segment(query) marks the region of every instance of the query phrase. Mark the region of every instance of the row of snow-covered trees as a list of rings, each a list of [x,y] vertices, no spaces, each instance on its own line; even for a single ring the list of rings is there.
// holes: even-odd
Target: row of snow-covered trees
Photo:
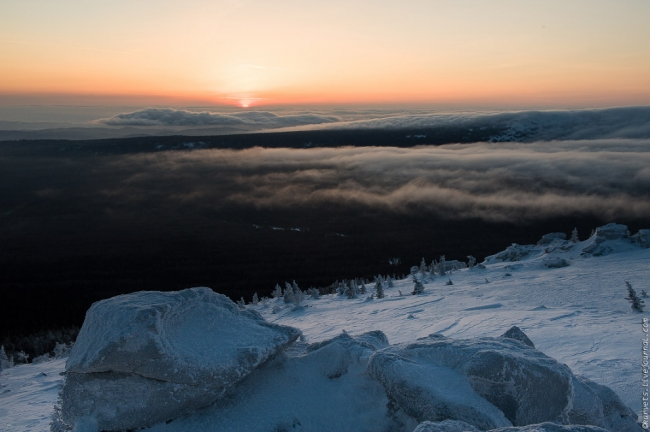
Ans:
[[[26,335],[9,335],[3,336],[0,340],[0,368],[6,368],[18,364],[32,362],[37,362],[58,357],[65,354],[71,347],[76,339],[77,335],[79,331],[79,327],[68,327],[41,331]]]

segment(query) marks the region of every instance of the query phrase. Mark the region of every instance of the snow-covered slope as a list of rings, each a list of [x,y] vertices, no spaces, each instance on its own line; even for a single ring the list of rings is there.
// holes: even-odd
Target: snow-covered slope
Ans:
[[[161,423],[151,429],[158,431],[215,430],[262,430],[271,425],[280,425],[286,430],[324,430],[327,425],[337,425],[336,430],[381,430],[389,424],[379,417],[387,416],[385,393],[363,370],[371,348],[346,350],[333,345],[326,350],[308,351],[308,345],[338,336],[344,330],[353,337],[372,330],[384,331],[390,344],[404,343],[436,333],[456,339],[499,336],[514,325],[520,327],[543,353],[567,365],[573,372],[613,389],[627,405],[640,415],[642,407],[642,340],[647,334],[643,332],[642,319],[649,315],[633,312],[626,298],[626,280],[638,291],[650,289],[650,249],[642,247],[642,237],[628,237],[613,225],[582,242],[548,238],[533,246],[512,246],[506,251],[487,258],[483,266],[455,271],[451,275],[426,280],[424,294],[412,295],[413,283],[410,277],[385,290],[386,298],[369,300],[365,294],[353,300],[343,296],[330,295],[304,301],[304,307],[297,309],[281,300],[266,300],[248,307],[257,311],[270,322],[299,328],[304,336],[285,356],[264,366],[275,370],[273,377],[262,370],[253,372],[232,399],[167,424]],[[0,431],[47,430],[63,368],[63,361],[57,360],[47,363],[19,366],[0,372]],[[361,400],[347,397],[361,388],[369,395]],[[407,431],[416,427],[407,419],[398,419]],[[313,410],[318,402],[328,410]],[[335,419],[325,412],[337,412]]]

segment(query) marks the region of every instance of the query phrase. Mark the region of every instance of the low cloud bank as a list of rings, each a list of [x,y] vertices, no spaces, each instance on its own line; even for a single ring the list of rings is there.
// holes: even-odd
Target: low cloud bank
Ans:
[[[264,111],[250,111],[228,114],[213,113],[205,111],[197,112],[167,108],[148,108],[132,112],[119,114],[112,117],[98,120],[97,122],[112,126],[231,126],[246,125],[266,127],[281,127],[328,123],[340,121],[340,117],[319,115],[308,113],[283,116]]]
[[[428,114],[393,116],[388,118],[364,120],[329,126],[337,128],[354,129],[418,129],[442,127],[464,128],[468,130],[492,128],[501,130],[492,137],[492,141],[519,141],[528,142],[554,140],[588,140],[608,138],[622,138],[637,139],[650,138],[650,107],[626,107],[622,108],[583,110],[527,111],[487,114],[476,113],[454,114]]]
[[[428,212],[449,218],[479,218],[496,221],[522,221],[575,214],[610,218],[647,218],[650,213],[650,140],[599,140],[587,141],[540,142],[529,144],[480,144],[409,148],[375,147],[354,148],[294,149],[205,150],[186,153],[171,152],[127,156],[105,168],[114,172],[122,172],[124,180],[103,191],[107,195],[131,201],[154,195],[186,205],[242,205],[263,208],[333,205],[363,206],[398,212]]]

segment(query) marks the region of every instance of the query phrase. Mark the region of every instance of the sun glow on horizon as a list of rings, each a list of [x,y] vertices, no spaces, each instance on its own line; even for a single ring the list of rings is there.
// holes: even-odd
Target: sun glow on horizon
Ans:
[[[134,2],[115,0],[109,10],[93,4],[79,8],[79,0],[21,2],[9,0],[0,17],[0,95],[72,95],[99,94],[138,98],[148,95],[169,99],[205,101],[244,108],[260,105],[386,103],[483,103],[504,106],[538,103],[549,106],[650,104],[650,57],[647,50],[650,31],[645,19],[650,13],[650,2],[639,0],[617,3],[594,0],[523,2],[466,0],[462,5],[452,0],[429,1],[415,0],[409,4],[331,1],[296,4],[288,0],[239,2],[198,0],[190,4],[170,2],[152,9],[153,0]],[[175,23],[192,22],[192,28],[170,26]]]

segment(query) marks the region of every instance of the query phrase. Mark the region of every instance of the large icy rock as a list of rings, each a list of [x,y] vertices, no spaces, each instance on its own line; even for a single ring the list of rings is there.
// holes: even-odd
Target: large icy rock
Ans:
[[[596,236],[601,237],[607,240],[614,240],[626,238],[629,236],[628,227],[625,225],[613,223],[610,223],[606,225],[596,228],[595,233]]]
[[[569,422],[577,424],[587,424],[599,426],[610,431],[623,432],[639,432],[643,429],[636,423],[637,415],[630,408],[625,405],[614,391],[607,387],[596,383],[586,378],[578,376],[573,376],[573,386],[574,396],[571,409],[568,414]]]
[[[379,381],[385,388],[389,397],[410,416],[420,422],[424,421],[461,420],[483,430],[512,425],[500,410],[474,391],[459,369],[459,365],[466,362],[471,355],[466,358],[453,347],[454,342],[437,334],[414,343],[391,346],[373,354],[369,362],[369,373]]]
[[[531,340],[516,326],[497,338],[480,338],[465,340],[454,340],[435,334],[412,343],[392,346],[379,351],[370,357],[369,372],[383,384],[389,396],[408,414],[418,421],[439,422],[443,420],[455,420],[468,423],[481,430],[490,430],[506,426],[536,425],[537,429],[503,429],[508,430],[547,431],[602,430],[598,427],[614,432],[640,432],[642,428],[636,422],[637,415],[629,409],[612,390],[581,377],[574,376],[569,368],[535,349]],[[548,424],[538,425],[545,422],[589,425],[597,428],[563,428]]]
[[[71,427],[80,419],[92,419],[100,430],[121,430],[142,427],[173,418],[187,411],[212,403],[256,368],[299,337],[300,330],[268,323],[255,312],[240,309],[226,297],[206,288],[194,288],[176,292],[140,292],[116,297],[95,303],[90,308],[66,366],[67,377],[62,394],[62,421]]]

